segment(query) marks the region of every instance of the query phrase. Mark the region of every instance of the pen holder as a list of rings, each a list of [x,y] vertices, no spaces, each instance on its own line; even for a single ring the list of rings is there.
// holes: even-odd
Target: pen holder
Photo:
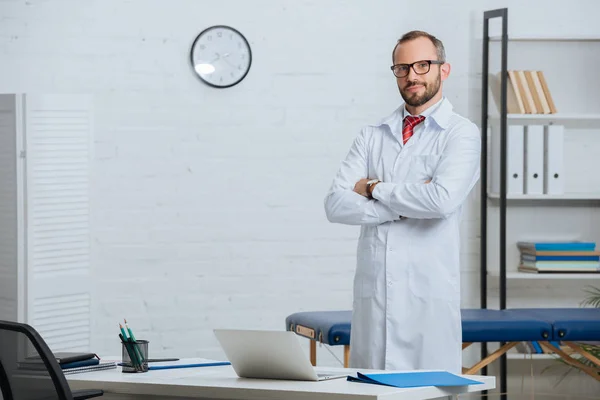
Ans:
[[[148,340],[138,340],[134,342],[122,342],[122,372],[126,373],[148,372]]]

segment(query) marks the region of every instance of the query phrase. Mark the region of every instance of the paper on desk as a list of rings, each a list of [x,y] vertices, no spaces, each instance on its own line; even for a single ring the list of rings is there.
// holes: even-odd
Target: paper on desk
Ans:
[[[482,382],[469,379],[444,371],[425,371],[421,372],[392,373],[374,374],[362,374],[358,372],[357,377],[349,376],[346,380],[358,382],[384,385],[403,388],[430,386],[463,386],[477,384],[482,384]]]

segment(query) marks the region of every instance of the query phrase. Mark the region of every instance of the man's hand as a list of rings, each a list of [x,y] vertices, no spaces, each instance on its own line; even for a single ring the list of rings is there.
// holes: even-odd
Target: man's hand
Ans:
[[[369,197],[367,191],[367,182],[371,179],[367,178],[363,178],[356,183],[354,188],[353,191],[363,196],[368,198]],[[431,179],[430,179],[426,181],[425,180],[425,184],[431,183]]]
[[[354,192],[358,193],[358,194],[368,198],[367,189],[367,182],[371,179],[365,178],[363,178],[356,183],[354,188]]]

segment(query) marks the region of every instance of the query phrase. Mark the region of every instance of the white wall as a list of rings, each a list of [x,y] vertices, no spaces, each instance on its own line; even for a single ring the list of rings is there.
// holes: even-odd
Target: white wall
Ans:
[[[392,48],[400,34],[412,29],[428,30],[444,41],[453,72],[444,90],[458,112],[479,123],[482,17],[483,10],[509,6],[509,29],[516,34],[600,34],[600,29],[593,19],[600,7],[593,1],[580,1],[565,14],[562,2],[462,1],[458,3],[379,1],[175,1],[0,1],[0,91],[5,92],[82,92],[96,94],[95,155],[92,192],[94,272],[95,276],[93,351],[118,354],[117,323],[126,317],[139,336],[150,340],[151,355],[223,357],[211,330],[216,327],[283,329],[286,315],[301,310],[349,309],[357,228],[328,224],[323,211],[323,198],[334,174],[361,126],[389,113],[402,101],[389,68]],[[228,24],[240,30],[252,45],[253,65],[247,78],[237,87],[218,91],[201,84],[188,65],[189,46],[200,31],[213,24]],[[479,205],[477,189],[469,199],[463,225],[463,307],[479,306]],[[337,361],[322,348],[320,363],[335,365]]]

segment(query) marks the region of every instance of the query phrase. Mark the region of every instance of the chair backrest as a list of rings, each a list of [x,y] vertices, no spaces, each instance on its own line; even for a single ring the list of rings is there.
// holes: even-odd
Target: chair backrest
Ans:
[[[61,368],[46,343],[33,327],[25,324],[0,320],[0,400],[32,400],[36,399],[53,400],[73,400],[73,396]]]

